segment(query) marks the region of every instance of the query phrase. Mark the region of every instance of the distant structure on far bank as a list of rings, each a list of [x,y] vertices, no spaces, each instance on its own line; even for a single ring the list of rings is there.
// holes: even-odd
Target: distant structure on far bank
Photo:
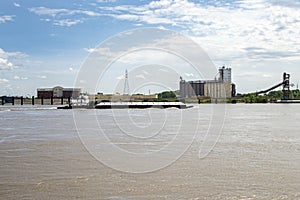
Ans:
[[[225,66],[224,66],[220,68],[218,74],[215,79],[216,80],[202,80],[190,81],[186,81],[181,78],[180,83],[180,97],[183,98],[199,98],[203,97],[216,98],[230,98],[235,96],[236,94],[236,89],[235,84],[232,83],[232,72],[231,68],[225,68]]]
[[[38,88],[37,91],[37,97],[40,98],[48,99],[49,98],[77,98],[80,96],[81,90],[80,88],[64,88],[60,86],[57,86],[53,88]]]
[[[129,85],[128,80],[128,72],[126,68],[125,74],[124,87],[123,91],[123,95],[130,95]]]

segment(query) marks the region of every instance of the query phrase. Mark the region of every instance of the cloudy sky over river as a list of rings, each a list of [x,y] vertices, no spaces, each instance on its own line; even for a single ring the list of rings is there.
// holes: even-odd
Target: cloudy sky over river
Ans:
[[[197,0],[165,0],[155,1],[95,0],[89,1],[83,0],[71,1],[41,1],[33,0],[27,1],[18,0],[14,1],[0,1],[0,93],[7,95],[35,95],[37,87],[52,87],[57,85],[72,87],[77,73],[85,59],[102,42],[121,32],[139,28],[151,27],[176,31],[190,38],[200,45],[208,55],[216,67],[224,65],[233,68],[233,80],[237,85],[238,92],[249,92],[264,89],[280,81],[284,70],[291,74],[293,84],[298,85],[300,57],[300,45],[299,41],[300,29],[300,3],[296,0],[277,1],[255,0],[215,0],[211,1]],[[199,78],[194,73],[187,71],[181,74],[187,81]],[[121,69],[118,75],[111,79],[112,84],[125,72]]]

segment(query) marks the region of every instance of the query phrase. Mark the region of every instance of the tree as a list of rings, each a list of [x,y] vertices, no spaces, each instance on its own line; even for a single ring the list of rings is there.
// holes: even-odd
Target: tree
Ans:
[[[272,91],[267,94],[267,96],[271,99],[282,99],[283,95],[283,93],[280,89],[280,91]]]
[[[175,92],[171,91],[166,91],[158,94],[158,99],[172,99],[176,98],[176,96]]]

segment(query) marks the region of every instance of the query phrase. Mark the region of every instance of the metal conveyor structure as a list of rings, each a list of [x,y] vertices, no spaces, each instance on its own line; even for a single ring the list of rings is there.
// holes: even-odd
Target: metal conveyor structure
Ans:
[[[284,71],[283,77],[283,81],[280,83],[270,88],[265,90],[259,91],[255,93],[256,95],[268,93],[268,92],[273,90],[281,86],[283,86],[283,90],[282,88],[283,94],[283,100],[287,100],[289,99],[290,89],[290,74],[288,74],[285,72]]]

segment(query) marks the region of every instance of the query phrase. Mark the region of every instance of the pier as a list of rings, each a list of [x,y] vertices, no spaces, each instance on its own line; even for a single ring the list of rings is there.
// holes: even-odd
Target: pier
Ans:
[[[71,101],[71,98],[62,98],[64,97],[58,98],[53,98],[55,97],[47,98],[37,98],[33,96],[31,97],[25,97],[25,98],[22,96],[4,96],[0,97],[0,105],[69,105]]]

